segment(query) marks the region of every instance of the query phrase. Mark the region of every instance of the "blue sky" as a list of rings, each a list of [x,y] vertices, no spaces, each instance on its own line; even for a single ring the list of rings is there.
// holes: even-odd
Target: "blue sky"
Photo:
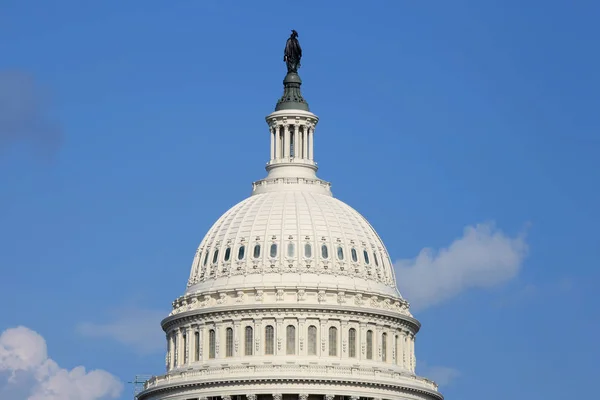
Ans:
[[[135,374],[158,374],[164,371],[164,344],[159,322],[185,287],[195,249],[212,223],[227,209],[250,194],[251,182],[263,177],[269,149],[268,130],[264,120],[281,94],[285,66],[280,58],[290,29],[297,29],[304,52],[302,65],[303,93],[320,119],[314,144],[321,177],[332,182],[334,194],[365,215],[381,235],[397,265],[399,286],[413,304],[423,327],[417,338],[418,370],[439,380],[447,399],[572,398],[586,395],[598,372],[600,316],[596,285],[599,279],[600,168],[600,61],[598,50],[600,5],[593,1],[301,1],[105,1],[99,2],[2,0],[0,8],[0,321],[0,392],[20,400],[49,382],[9,382],[1,380],[17,370],[24,374],[38,367],[8,367],[8,349],[18,345],[37,350],[36,363],[45,363],[45,344],[58,372],[80,366],[107,371],[126,385],[120,395],[111,375],[94,375],[113,390],[74,399],[131,398],[129,382]]]

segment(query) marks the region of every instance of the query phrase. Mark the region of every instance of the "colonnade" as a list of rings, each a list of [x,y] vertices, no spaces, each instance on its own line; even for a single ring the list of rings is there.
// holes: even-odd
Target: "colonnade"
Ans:
[[[270,125],[270,135],[271,139],[270,152],[270,157],[271,161],[296,159],[314,161],[313,147],[313,136],[314,128],[308,125],[296,124],[291,124],[275,125]]]
[[[416,360],[414,350],[415,334],[405,329],[357,321],[347,321],[307,318],[259,318],[253,320],[208,322],[191,324],[171,330],[168,335],[167,370],[207,362],[211,360],[236,359],[249,361],[250,357],[280,357],[285,356],[316,357],[320,359],[342,359],[393,364],[397,365],[403,369],[414,372]]]

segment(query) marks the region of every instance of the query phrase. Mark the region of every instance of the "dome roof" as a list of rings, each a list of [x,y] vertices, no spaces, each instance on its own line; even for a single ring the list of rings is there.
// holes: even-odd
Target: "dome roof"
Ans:
[[[384,245],[375,231],[363,216],[346,204],[331,196],[330,192],[307,190],[309,185],[274,185],[281,189],[259,192],[237,204],[220,217],[207,233],[197,250],[188,284],[187,293],[218,290],[273,286],[282,287],[311,287],[366,291],[400,297],[395,285],[394,269]]]

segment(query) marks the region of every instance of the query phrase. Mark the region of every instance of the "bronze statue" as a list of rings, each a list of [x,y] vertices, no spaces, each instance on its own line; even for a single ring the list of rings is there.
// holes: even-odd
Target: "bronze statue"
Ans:
[[[302,56],[302,50],[300,46],[299,42],[297,38],[299,34],[293,29],[292,32],[286,43],[284,54],[284,62],[286,62],[288,73],[297,73],[297,71],[300,66],[300,60]]]

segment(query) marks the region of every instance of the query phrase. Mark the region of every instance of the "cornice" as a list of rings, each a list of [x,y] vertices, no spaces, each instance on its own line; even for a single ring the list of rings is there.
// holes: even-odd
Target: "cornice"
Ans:
[[[205,318],[210,316],[223,318],[246,317],[250,314],[256,318],[263,318],[281,316],[281,314],[306,313],[302,318],[310,317],[321,318],[330,317],[334,315],[338,318],[342,316],[354,316],[358,318],[372,318],[380,320],[385,320],[405,325],[415,334],[418,332],[421,326],[420,322],[414,318],[391,311],[387,310],[376,310],[363,309],[351,306],[329,305],[324,304],[318,305],[268,304],[266,305],[237,305],[234,307],[226,305],[187,311],[174,315],[169,316],[161,321],[161,326],[165,332],[169,330],[176,325],[195,322],[196,317],[201,316]]]

